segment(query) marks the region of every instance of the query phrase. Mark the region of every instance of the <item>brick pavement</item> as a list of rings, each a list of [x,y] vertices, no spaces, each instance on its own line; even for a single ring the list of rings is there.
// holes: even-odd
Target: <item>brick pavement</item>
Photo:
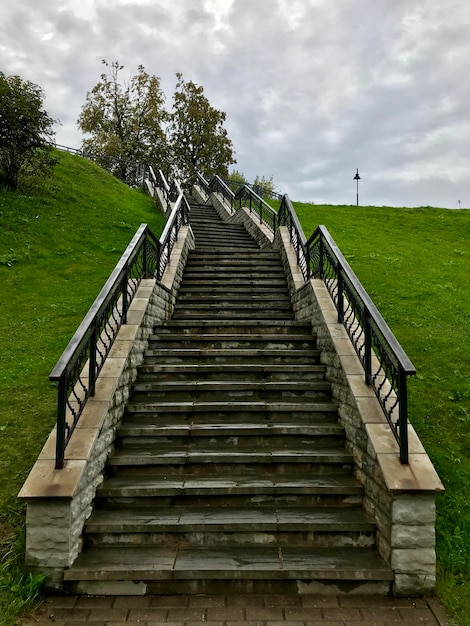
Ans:
[[[130,625],[149,626],[194,626],[208,623],[217,626],[434,626],[450,626],[443,609],[435,599],[410,599],[371,597],[267,596],[191,596],[187,596],[101,597],[49,597],[35,615],[23,620],[20,626],[126,626]]]

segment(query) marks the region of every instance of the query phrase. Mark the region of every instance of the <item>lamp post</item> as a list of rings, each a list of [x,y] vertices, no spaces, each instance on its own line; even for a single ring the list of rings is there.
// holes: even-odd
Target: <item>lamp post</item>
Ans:
[[[358,185],[360,178],[360,176],[358,172],[358,167],[356,170],[356,173],[353,179],[354,180],[356,180],[356,195],[357,207],[359,204],[359,200]]]

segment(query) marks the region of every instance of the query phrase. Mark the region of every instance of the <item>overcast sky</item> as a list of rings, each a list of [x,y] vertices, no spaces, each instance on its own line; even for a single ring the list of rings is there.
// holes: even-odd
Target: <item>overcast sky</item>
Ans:
[[[470,206],[470,0],[22,0],[18,2],[3,0],[0,4],[0,72],[18,75],[43,87],[46,95],[45,106],[50,115],[62,123],[56,130],[57,143],[79,148],[83,137],[75,124],[88,91],[97,83],[103,70],[100,59],[118,60],[130,75],[141,63],[149,73],[159,76],[170,108],[176,83],[175,72],[203,86],[211,105],[226,112],[226,128],[235,148],[236,167],[250,182],[257,176],[273,177],[277,189],[295,200],[353,204],[356,200],[355,171],[359,167],[359,200],[361,204],[404,206],[432,205],[453,208]]]

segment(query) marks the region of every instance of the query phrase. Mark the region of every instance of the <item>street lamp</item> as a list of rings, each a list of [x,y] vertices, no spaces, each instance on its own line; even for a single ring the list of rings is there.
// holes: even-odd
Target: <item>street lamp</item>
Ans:
[[[360,178],[360,176],[358,172],[358,167],[356,170],[356,173],[353,179],[354,180],[356,180],[356,193],[357,207],[359,204],[359,200],[358,185]]]

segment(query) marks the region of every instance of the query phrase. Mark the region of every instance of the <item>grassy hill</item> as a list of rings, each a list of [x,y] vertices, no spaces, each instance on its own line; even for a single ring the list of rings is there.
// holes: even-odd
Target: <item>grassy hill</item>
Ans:
[[[14,622],[13,616],[19,606],[32,593],[35,581],[23,576],[21,570],[22,508],[16,501],[16,495],[35,461],[55,421],[57,391],[48,381],[49,374],[74,332],[141,223],[148,223],[156,235],[161,232],[164,220],[149,197],[128,187],[88,161],[65,153],[58,153],[59,159],[52,178],[31,180],[19,193],[0,191],[0,334],[1,354],[0,377],[0,557],[7,557],[0,570],[0,610],[5,624]]]
[[[470,262],[470,210],[454,211],[427,207],[414,209],[400,208],[319,206],[293,203],[308,238],[319,223],[326,226],[417,369],[417,376],[409,380],[409,415],[446,488],[446,493],[438,498],[437,523],[438,591],[451,613],[457,616],[458,625],[470,625],[470,291],[469,284]]]

